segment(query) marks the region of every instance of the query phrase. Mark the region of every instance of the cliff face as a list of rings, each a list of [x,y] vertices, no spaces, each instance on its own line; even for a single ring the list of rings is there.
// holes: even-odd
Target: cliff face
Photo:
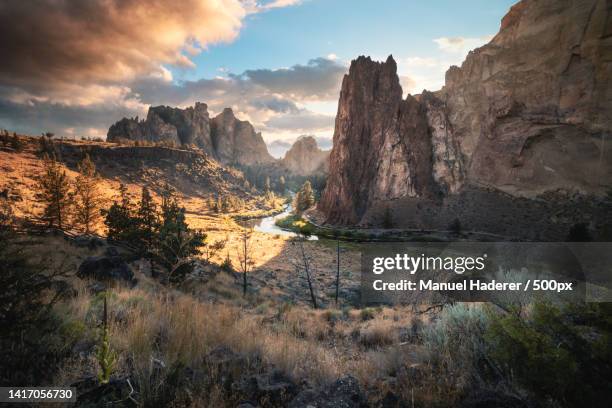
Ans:
[[[123,139],[134,140],[143,140],[155,142],[165,141],[181,145],[195,145],[225,164],[233,164],[250,165],[258,163],[267,163],[274,160],[268,153],[264,142],[260,134],[255,132],[249,122],[237,120],[231,109],[226,109],[220,114],[211,120],[207,108],[207,104],[196,102],[195,106],[184,109],[162,106],[150,107],[146,119],[141,121],[137,118],[133,119],[124,118],[110,127],[107,136],[107,141],[115,141]]]
[[[281,165],[285,168],[292,174],[302,176],[308,176],[314,174],[326,174],[328,170],[329,151],[324,151],[319,148],[315,139],[311,136],[303,136],[298,138],[287,152],[281,161]]]
[[[503,19],[500,31],[490,43],[470,53],[461,67],[451,67],[446,74],[446,84],[441,91],[403,98],[393,58],[379,64],[361,56],[353,62],[343,81],[336,120],[328,183],[319,205],[329,222],[348,224],[377,224],[382,209],[396,209],[396,222],[401,225],[423,228],[442,227],[454,217],[469,219],[489,217],[492,222],[478,227],[496,231],[504,228],[494,214],[484,214],[462,203],[476,196],[485,205],[502,200],[528,200],[545,198],[553,207],[569,194],[600,197],[612,186],[612,157],[605,145],[612,127],[612,23],[612,8],[603,0],[522,0]],[[516,218],[518,212],[501,215]],[[563,221],[574,222],[570,216]]]
[[[211,120],[212,144],[216,156],[222,163],[236,163],[244,165],[249,165],[270,163],[275,160],[268,152],[264,141],[260,133],[256,133],[252,125],[247,121],[241,121],[236,118],[231,109],[227,108],[221,113]]]

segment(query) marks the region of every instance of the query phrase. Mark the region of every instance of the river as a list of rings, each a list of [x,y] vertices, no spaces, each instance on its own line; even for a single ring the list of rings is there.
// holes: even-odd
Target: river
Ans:
[[[276,220],[289,216],[292,212],[292,208],[290,204],[287,204],[281,213],[271,216],[259,218],[255,218],[241,221],[238,222],[242,227],[252,228],[256,231],[265,233],[282,235],[287,236],[298,236],[295,232],[281,228],[275,224]],[[317,240],[319,239],[315,234],[308,237],[309,240]]]

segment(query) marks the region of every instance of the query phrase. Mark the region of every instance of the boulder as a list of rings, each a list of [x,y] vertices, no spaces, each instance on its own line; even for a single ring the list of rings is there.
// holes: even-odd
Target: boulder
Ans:
[[[89,257],[84,260],[79,267],[76,275],[83,280],[87,278],[106,283],[113,283],[121,281],[134,285],[135,283],[134,275],[128,264],[119,255],[102,255],[104,256]]]
[[[293,408],[311,407],[322,408],[358,408],[367,406],[367,400],[356,379],[351,376],[346,376],[327,386],[317,389],[307,389],[301,392],[289,403],[288,407]]]
[[[259,401],[262,405],[275,406],[286,406],[289,401],[297,394],[297,386],[287,377],[280,372],[275,370],[270,373],[266,373],[252,376],[244,377],[239,381],[234,384],[232,388],[234,392],[242,396],[250,401]]]

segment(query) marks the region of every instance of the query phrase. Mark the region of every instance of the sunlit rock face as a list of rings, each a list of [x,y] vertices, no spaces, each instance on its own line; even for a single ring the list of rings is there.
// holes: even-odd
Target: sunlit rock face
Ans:
[[[235,163],[245,165],[249,165],[270,163],[276,160],[268,153],[266,145],[260,133],[255,132],[253,126],[247,121],[238,120],[231,109],[227,108],[220,114],[213,118],[211,122],[212,141],[216,157],[223,163]]]
[[[179,146],[197,146],[224,164],[231,164],[250,165],[258,163],[267,163],[274,160],[268,153],[261,134],[256,132],[249,122],[237,120],[231,109],[226,109],[211,120],[205,103],[196,102],[195,106],[184,109],[165,106],[158,106],[149,108],[147,119],[143,120],[125,118],[112,125],[108,131],[107,140],[116,141],[123,139],[173,143]]]
[[[324,151],[319,148],[314,137],[310,136],[300,136],[286,153],[284,157],[281,161],[281,165],[288,170],[290,174],[302,176],[306,176],[314,174],[326,174],[328,170],[329,151]]]
[[[337,113],[328,182],[319,205],[330,223],[375,225],[381,221],[381,212],[389,208],[395,211],[397,225],[421,228],[446,227],[453,218],[462,218],[466,226],[511,234],[524,226],[501,220],[520,218],[524,211],[531,211],[543,230],[551,230],[550,236],[559,236],[571,222],[600,222],[571,210],[577,199],[585,211],[594,206],[593,215],[607,205],[602,198],[612,187],[612,154],[607,146],[612,122],[612,11],[603,0],[566,1],[550,0],[524,0],[515,5],[503,19],[499,33],[488,44],[469,53],[461,67],[451,67],[446,74],[446,83],[442,90],[403,98],[394,60],[390,57],[383,63],[360,57],[353,61],[343,81]],[[567,209],[562,217],[551,218],[548,213],[558,207]],[[537,200],[542,206],[532,205]]]

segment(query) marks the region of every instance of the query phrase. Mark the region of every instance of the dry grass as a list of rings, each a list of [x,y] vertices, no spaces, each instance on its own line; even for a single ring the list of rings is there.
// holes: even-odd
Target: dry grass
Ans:
[[[374,320],[359,331],[359,343],[368,348],[375,348],[390,345],[398,342],[398,335],[392,322],[387,320]]]

